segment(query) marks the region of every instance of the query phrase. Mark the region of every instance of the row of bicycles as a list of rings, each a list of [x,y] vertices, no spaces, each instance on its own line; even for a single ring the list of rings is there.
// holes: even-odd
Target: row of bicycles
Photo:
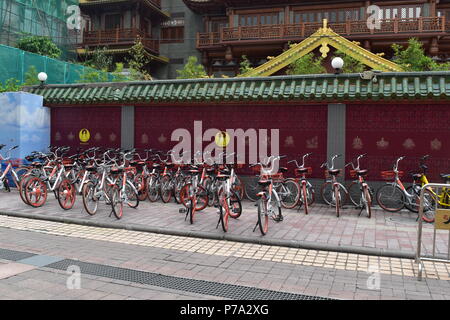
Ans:
[[[308,178],[313,170],[305,164],[311,153],[303,155],[300,159],[286,160],[286,164],[294,168],[295,177],[287,177],[290,168],[279,165],[287,156],[272,156],[248,167],[255,171],[256,179],[245,179],[237,174],[237,169],[242,169],[243,165],[232,164],[236,155],[223,153],[214,158],[203,159],[203,154],[196,154],[186,159],[185,154],[152,150],[132,150],[93,148],[71,152],[70,147],[49,147],[49,152],[34,152],[27,157],[27,164],[15,168],[11,160],[11,152],[19,147],[15,146],[7,150],[5,158],[0,154],[0,160],[7,164],[4,170],[0,169],[0,190],[9,191],[11,186],[16,187],[24,203],[33,207],[42,207],[47,201],[49,191],[53,194],[63,210],[73,209],[77,197],[81,197],[85,211],[90,215],[96,215],[100,202],[110,207],[112,215],[119,219],[123,217],[124,207],[137,208],[142,201],[169,203],[173,201],[181,205],[180,211],[192,225],[196,220],[196,214],[208,207],[216,207],[218,215],[217,229],[220,225],[225,233],[229,228],[229,219],[238,219],[242,214],[242,201],[245,197],[254,202],[257,209],[257,218],[254,231],[259,230],[263,236],[268,232],[270,218],[278,223],[283,221],[282,208],[303,210],[306,215],[310,213],[310,208],[315,202],[316,194],[312,181]],[[337,218],[348,203],[370,218],[375,200],[382,209],[393,213],[405,209],[418,213],[421,188],[428,183],[426,162],[430,156],[425,156],[421,159],[418,171],[410,173],[413,183],[406,189],[401,180],[405,173],[397,168],[404,157],[397,158],[392,170],[381,172],[381,176],[388,181],[375,191],[365,180],[369,171],[360,167],[360,161],[367,155],[363,153],[340,169],[335,169],[335,161],[342,155],[335,155],[320,166],[325,171],[325,180],[320,188],[320,195],[324,203],[334,208]],[[425,189],[423,221],[434,222],[434,207],[450,207],[450,190],[444,189],[438,193],[431,189]],[[346,187],[338,177],[348,166],[353,180]],[[443,181],[450,184],[450,174],[441,174]],[[0,144],[0,151],[7,146]]]

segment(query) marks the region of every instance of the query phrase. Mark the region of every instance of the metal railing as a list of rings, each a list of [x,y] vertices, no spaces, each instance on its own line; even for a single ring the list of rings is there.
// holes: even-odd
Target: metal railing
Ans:
[[[440,199],[438,189],[446,190],[444,189],[450,190],[450,184],[444,184],[430,183],[423,186],[420,195],[419,218],[418,229],[417,250],[415,262],[418,264],[418,280],[421,281],[424,268],[423,261],[450,263],[450,223],[448,223],[448,227],[442,228],[439,220],[440,218],[440,214],[445,214],[447,211],[450,222],[450,209],[437,209]],[[422,243],[423,227],[424,203],[424,199],[425,191],[433,197],[435,203],[431,203],[435,212],[435,218],[433,236],[433,247],[431,256],[422,256]],[[448,241],[447,258],[437,257],[436,254],[436,240],[437,230],[449,230]]]
[[[303,39],[311,35],[323,26],[323,22],[304,22],[306,23],[288,24],[264,25],[229,27],[221,28],[219,32],[201,33],[197,34],[197,47],[201,47],[216,46],[235,42],[246,41],[257,41],[281,40],[285,41]],[[366,20],[359,20],[355,21],[349,20],[337,23],[329,22],[329,27],[339,34],[346,37],[358,36],[360,37],[364,36],[368,37],[377,36],[401,34],[446,33],[448,29],[448,24],[444,15],[441,17],[398,18],[392,19],[384,19],[380,20],[380,29],[369,29]]]

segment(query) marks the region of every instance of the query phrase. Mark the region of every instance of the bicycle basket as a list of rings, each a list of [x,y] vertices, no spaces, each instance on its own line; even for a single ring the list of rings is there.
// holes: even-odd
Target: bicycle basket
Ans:
[[[262,180],[271,179],[274,181],[279,181],[283,180],[283,173],[275,173],[277,174],[266,175],[268,174],[261,175],[261,178]]]
[[[394,171],[381,171],[381,177],[385,180],[390,180],[394,179],[396,175]],[[404,173],[403,171],[398,171],[398,175],[399,177],[403,177]]]
[[[62,161],[63,165],[70,165],[74,163],[74,161],[72,159],[68,158],[64,158]]]
[[[303,174],[299,172],[299,171],[298,167],[296,170],[295,168],[295,174],[298,178],[299,177],[303,176]],[[313,171],[312,172],[312,167],[305,167],[309,170],[305,173],[308,175],[311,175]]]

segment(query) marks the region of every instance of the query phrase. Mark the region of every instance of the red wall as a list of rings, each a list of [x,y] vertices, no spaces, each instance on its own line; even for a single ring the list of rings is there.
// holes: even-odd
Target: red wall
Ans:
[[[450,108],[446,105],[428,105],[400,104],[368,105],[347,105],[346,127],[347,125],[346,139],[347,161],[359,154],[368,153],[367,158],[362,161],[361,166],[370,170],[369,180],[380,180],[380,170],[391,170],[394,162],[399,156],[407,156],[400,164],[399,168],[406,173],[410,171],[417,171],[420,157],[426,154],[431,156],[428,162],[429,170],[429,176],[433,182],[440,182],[439,173],[450,172]],[[411,181],[411,177],[405,177],[405,181]]]
[[[52,145],[67,146],[88,148],[94,146],[111,147],[118,148],[121,144],[121,107],[88,107],[51,108],[51,141]],[[79,138],[79,134],[82,129],[88,129],[91,135],[90,140],[86,143],[82,143]]]
[[[171,149],[176,143],[170,141],[172,133],[175,129],[181,128],[188,129],[192,134],[194,126],[194,121],[202,121],[204,131],[210,128],[216,128],[221,130],[241,128],[245,130],[251,128],[260,129],[280,129],[280,153],[288,155],[292,159],[308,152],[315,153],[310,159],[309,164],[314,166],[315,175],[321,178],[323,174],[317,167],[326,160],[327,146],[327,106],[323,105],[273,106],[246,105],[236,106],[224,105],[226,106],[211,105],[213,106],[182,106],[160,107],[137,107],[135,111],[136,127],[135,146],[139,148],[152,148],[166,150]],[[205,147],[210,143],[204,143]]]

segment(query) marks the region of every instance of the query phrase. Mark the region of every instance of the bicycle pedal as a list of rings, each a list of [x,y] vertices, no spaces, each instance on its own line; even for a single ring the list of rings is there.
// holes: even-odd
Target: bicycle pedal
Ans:
[[[259,205],[256,203],[253,205],[256,207]]]
[[[185,208],[180,208],[179,211],[179,213],[187,213],[187,209]]]
[[[239,208],[235,208],[231,211],[233,211],[233,213],[240,213],[241,212]]]

